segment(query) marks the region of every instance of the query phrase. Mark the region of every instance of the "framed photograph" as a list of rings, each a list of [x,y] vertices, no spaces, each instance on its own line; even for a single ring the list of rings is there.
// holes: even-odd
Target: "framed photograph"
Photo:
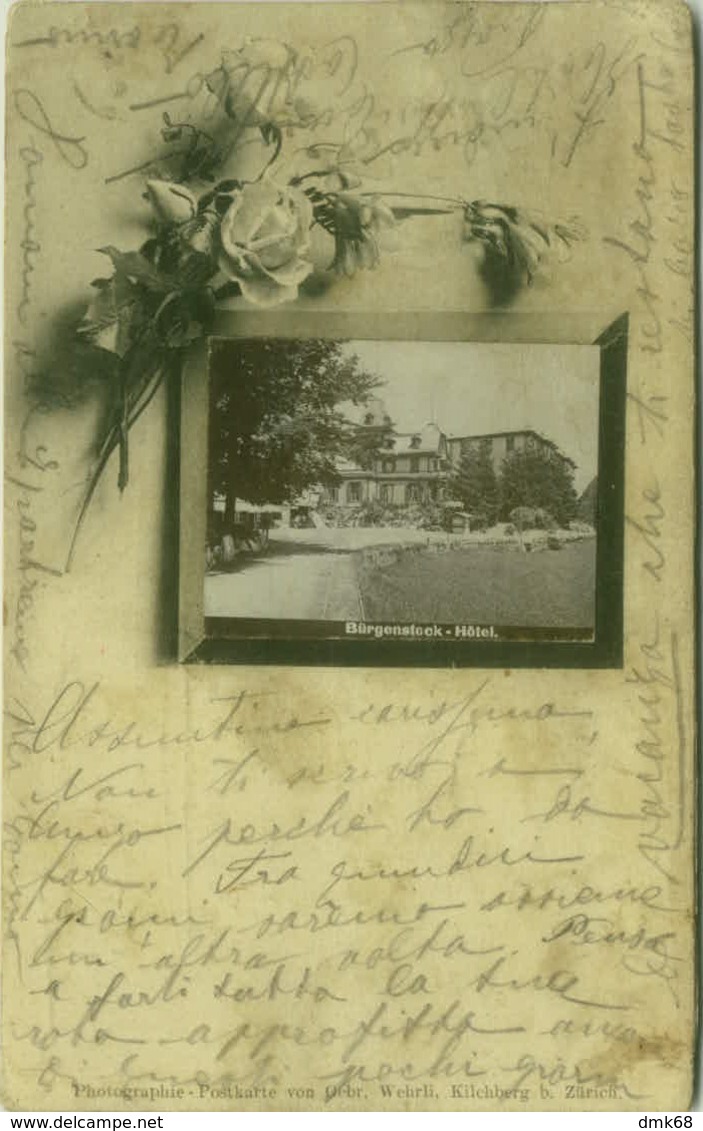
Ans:
[[[181,660],[444,666],[619,666],[622,653],[623,452],[627,318],[593,320],[527,318],[423,313],[416,316],[307,315],[227,315],[187,366],[182,401],[180,654]]]

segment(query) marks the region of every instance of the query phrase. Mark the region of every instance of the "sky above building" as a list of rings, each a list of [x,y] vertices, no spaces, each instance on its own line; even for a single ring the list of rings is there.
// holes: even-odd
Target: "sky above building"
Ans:
[[[365,369],[377,375],[384,385],[378,390],[399,433],[418,431],[427,421],[433,421],[449,436],[532,429],[553,441],[576,463],[575,484],[580,493],[597,473],[600,349],[592,345],[506,344],[456,342],[370,341],[347,342],[343,351],[356,354]]]

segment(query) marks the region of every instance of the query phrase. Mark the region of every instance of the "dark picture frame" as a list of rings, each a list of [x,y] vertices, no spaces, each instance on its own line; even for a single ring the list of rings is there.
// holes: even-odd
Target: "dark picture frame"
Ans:
[[[221,314],[213,334],[195,348],[184,369],[181,402],[179,602],[179,661],[193,663],[296,665],[300,666],[450,668],[619,668],[623,662],[625,442],[627,379],[628,316],[534,316],[503,314],[469,315],[457,312],[438,313],[362,314],[245,311]],[[597,496],[595,626],[592,639],[565,639],[549,628],[524,633],[502,629],[498,640],[489,636],[435,639],[343,634],[330,622],[269,620],[205,616],[204,602],[205,552],[208,503],[208,435],[209,399],[208,361],[213,340],[269,337],[401,340],[598,346],[600,353]]]

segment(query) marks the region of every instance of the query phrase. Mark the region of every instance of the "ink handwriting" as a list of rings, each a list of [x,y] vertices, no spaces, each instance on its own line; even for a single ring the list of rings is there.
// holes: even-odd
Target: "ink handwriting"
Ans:
[[[51,141],[58,156],[74,170],[79,171],[87,166],[89,158],[85,137],[76,137],[61,132],[54,127],[48,113],[39,97],[28,88],[22,88],[15,91],[13,97],[14,108],[19,117],[44,137]]]

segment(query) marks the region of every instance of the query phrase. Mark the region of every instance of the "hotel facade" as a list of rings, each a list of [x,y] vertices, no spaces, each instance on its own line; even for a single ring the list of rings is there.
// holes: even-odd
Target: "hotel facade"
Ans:
[[[340,483],[322,490],[320,504],[352,508],[371,503],[392,507],[407,507],[419,504],[440,503],[451,500],[450,481],[460,466],[462,458],[472,451],[486,450],[497,476],[501,472],[503,461],[513,453],[523,451],[539,451],[551,459],[560,459],[575,468],[575,463],[558,450],[557,445],[531,428],[519,430],[450,437],[434,423],[427,423],[416,433],[392,433],[371,468],[365,469],[347,461],[340,461],[336,468]],[[376,427],[381,420],[389,420],[388,415],[380,408],[366,415],[365,424]]]

